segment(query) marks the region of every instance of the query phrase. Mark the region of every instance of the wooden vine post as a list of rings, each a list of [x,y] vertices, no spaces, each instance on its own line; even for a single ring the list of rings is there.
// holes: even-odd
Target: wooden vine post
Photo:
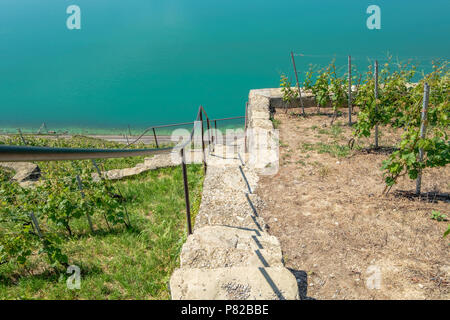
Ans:
[[[297,88],[300,101],[300,102],[302,109],[302,114],[305,115],[304,104],[302,99],[300,87],[298,77],[295,61],[294,55],[292,51],[291,52],[291,56],[294,70],[296,81]]]
[[[350,127],[352,124],[352,91],[351,93],[352,88],[352,84],[351,67],[351,57],[349,54],[348,59],[348,123]]]
[[[23,136],[22,132],[20,128],[18,128],[18,131],[23,144],[26,145],[27,145],[27,144]]]
[[[430,89],[428,83],[424,83],[424,87],[423,106],[421,114],[420,139],[424,139],[426,134],[427,114],[429,99],[429,95]],[[418,175],[416,182],[416,194],[420,196],[421,190],[421,183],[422,173],[420,169]],[[423,148],[419,148],[419,163],[423,163],[424,152]]]
[[[38,220],[37,219],[33,212],[30,212],[29,215],[32,221],[33,226],[40,239],[42,239],[43,238],[41,230],[39,226]]]
[[[78,188],[81,194],[83,200],[84,198],[85,200],[85,193],[84,193],[81,179],[79,175],[76,175],[77,185],[78,183]],[[95,231],[93,227],[92,221],[88,211],[86,211],[86,215],[89,225],[91,232],[94,233]]]
[[[378,107],[377,103],[378,95],[378,62],[376,59],[374,69],[375,84],[374,87],[375,87],[374,91],[375,99],[375,122],[376,120],[375,129],[375,148],[379,149],[378,138]]]

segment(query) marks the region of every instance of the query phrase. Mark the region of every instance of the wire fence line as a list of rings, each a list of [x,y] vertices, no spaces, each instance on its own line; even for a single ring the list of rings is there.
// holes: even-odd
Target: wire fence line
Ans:
[[[130,142],[126,145],[129,146],[136,143],[145,136],[145,134],[151,131],[153,134],[155,141],[156,145],[158,145],[158,142],[156,132],[157,129],[166,128],[185,125],[195,125],[196,121],[192,122],[190,122],[173,124],[157,126],[154,126],[146,128],[136,139],[131,142]],[[230,120],[241,119],[245,118],[245,116],[236,116],[238,117],[219,118],[221,119],[202,120],[205,122],[209,122],[209,124],[214,123],[215,127],[216,130],[217,128],[217,122]]]
[[[183,127],[191,125],[195,125],[195,121],[185,122],[154,126],[148,127],[139,134],[132,135],[129,124],[126,133],[119,133],[110,135],[106,134],[81,134],[75,133],[71,134],[67,130],[63,132],[52,131],[48,130],[46,123],[44,122],[36,133],[30,132],[25,133],[19,128],[17,129],[18,133],[0,133],[0,135],[11,135],[18,134],[22,140],[23,144],[27,144],[23,136],[34,136],[34,135],[46,137],[54,137],[58,138],[66,136],[69,137],[73,136],[100,137],[100,138],[111,137],[111,139],[106,138],[106,140],[116,141],[119,140],[126,140],[126,147],[129,147],[146,138],[147,141],[149,137],[151,137],[157,149],[159,149],[161,140],[166,143],[167,137],[171,137],[171,134],[167,132],[157,134],[157,129],[162,129],[178,127]],[[214,119],[209,119],[210,125],[214,124],[215,131],[220,130],[217,124],[226,121],[236,120],[245,118],[245,116],[237,116],[235,117],[220,118]],[[42,132],[42,128],[45,128],[46,132]]]
[[[181,124],[193,124],[192,130],[185,141],[173,147],[132,149],[127,148],[117,149],[70,148],[40,147],[30,146],[0,145],[0,162],[38,161],[77,160],[117,158],[148,155],[163,154],[174,152],[179,152],[181,157],[181,164],[184,184],[186,211],[186,217],[188,234],[192,234],[192,227],[187,173],[186,162],[186,148],[190,147],[196,131],[200,130],[203,157],[202,161],[205,174],[207,170],[205,139],[209,147],[216,142],[218,133],[217,122],[222,121],[245,118],[247,123],[247,116],[224,118],[211,120],[202,105],[198,109],[195,121]],[[150,129],[153,133],[157,144],[155,129],[181,125],[179,124],[172,124],[146,128],[136,140],[128,144],[127,147],[141,139]],[[207,137],[205,137],[205,128],[207,133]]]
[[[389,52],[384,55],[373,56],[365,55],[357,55],[350,54],[345,55],[341,54],[317,54],[295,53],[294,51],[294,56],[302,57],[315,58],[327,58],[334,59],[332,58],[346,59],[350,55],[352,56],[352,61],[371,61],[375,60],[382,61],[388,61],[390,56],[392,59],[404,61],[412,60],[413,61],[430,62],[430,64],[432,60],[450,59],[448,57],[428,56],[409,56],[391,55]]]
[[[359,68],[364,61],[369,69],[373,66],[375,62],[383,65],[386,63],[391,63],[394,67],[402,68],[403,63],[414,64],[417,68],[417,75],[424,72],[428,69],[433,68],[441,63],[446,63],[449,59],[445,56],[438,57],[436,56],[410,56],[394,55],[388,52],[384,55],[373,55],[373,56],[353,54],[344,55],[342,54],[311,54],[291,51],[292,61],[295,61],[295,57],[298,57],[298,61],[301,62],[303,57],[310,59],[328,59],[334,62],[339,58],[339,62],[335,64],[336,73],[345,75],[353,72],[354,77],[362,76],[365,73],[364,68]],[[312,70],[325,70],[327,64],[311,62],[308,70],[298,70],[294,67],[294,74],[297,79],[299,73],[302,75]],[[353,63],[349,69],[347,67],[351,65],[344,63],[351,57]]]

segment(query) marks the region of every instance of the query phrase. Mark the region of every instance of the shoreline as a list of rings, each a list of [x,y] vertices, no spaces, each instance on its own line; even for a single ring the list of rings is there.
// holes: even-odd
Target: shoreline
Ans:
[[[108,135],[102,134],[88,134],[86,135],[81,135],[84,137],[98,139],[125,144],[133,141],[139,137],[139,135],[135,135],[129,136],[113,134]],[[57,139],[61,138],[65,139],[69,139],[80,134],[42,134],[24,133],[23,136],[26,137],[37,137],[47,139]],[[168,144],[176,142],[180,141],[172,141],[172,135],[156,135],[157,140],[159,144]],[[155,140],[153,135],[145,135],[138,141],[141,143],[146,144],[144,145],[154,144]],[[13,135],[19,135],[16,133],[10,134],[6,134],[0,133],[0,137],[4,136],[7,137]],[[182,137],[180,134],[179,138]]]
[[[30,126],[2,126],[0,124],[0,135],[15,135],[19,134],[19,128],[23,135],[48,136],[72,136],[76,135],[93,136],[116,136],[125,137],[127,134],[129,137],[138,136],[147,129],[152,127],[134,128],[122,128],[124,129],[95,127],[85,128],[81,128],[66,126],[68,127],[51,127],[47,130],[42,130],[44,133],[38,133],[40,127]],[[167,128],[156,128],[156,136],[170,136],[174,130],[185,129],[191,132],[193,125],[181,125],[176,127],[175,125],[173,129]],[[243,120],[242,123],[238,123],[220,124],[218,121],[218,130],[232,129],[245,127],[244,126]],[[151,131],[147,135],[154,135]]]

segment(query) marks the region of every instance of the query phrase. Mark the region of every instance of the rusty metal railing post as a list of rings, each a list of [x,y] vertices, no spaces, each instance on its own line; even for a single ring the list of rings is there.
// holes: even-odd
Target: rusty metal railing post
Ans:
[[[186,213],[187,225],[188,235],[192,235],[192,228],[191,219],[190,204],[189,195],[188,182],[186,164],[184,150],[184,148],[180,150],[181,156],[181,162],[183,174],[184,188],[185,195]]]
[[[155,129],[156,128],[152,128],[155,142],[156,143],[156,147],[159,148],[159,144],[158,143],[156,134]]]
[[[210,125],[210,121],[208,117],[207,116],[206,122],[207,120],[207,124],[208,138],[208,148],[210,152],[211,150],[211,140],[212,140],[211,136]]]
[[[245,118],[244,135],[244,141],[245,153],[248,153],[247,138],[248,119],[248,101],[246,102],[245,113]]]
[[[214,120],[215,132],[215,138],[216,136],[215,141],[217,141],[217,135],[218,137],[217,132],[217,120]]]
[[[201,131],[201,137],[202,147],[203,159],[204,173],[206,174],[207,169],[206,158],[205,150],[204,135],[203,115],[203,112],[200,112]]]

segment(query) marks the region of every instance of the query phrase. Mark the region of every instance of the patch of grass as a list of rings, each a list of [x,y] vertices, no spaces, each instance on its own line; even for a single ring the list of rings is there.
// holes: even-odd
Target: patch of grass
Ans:
[[[271,120],[273,124],[274,129],[278,129],[281,123],[281,121],[277,119],[272,118]]]
[[[300,147],[301,150],[304,151],[309,151],[314,150],[314,144],[310,143],[302,143]]]
[[[334,138],[338,138],[342,133],[342,131],[343,131],[341,126],[335,124],[335,125],[332,126],[330,130],[331,132],[331,136],[332,134]]]
[[[31,260],[25,267],[19,268],[16,264],[8,263],[0,266],[0,299],[169,299],[169,291],[167,286],[171,273],[179,264],[179,254],[186,237],[186,220],[182,171],[180,167],[174,167],[145,172],[138,176],[113,182],[114,186],[120,189],[125,199],[124,204],[129,212],[132,228],[128,229],[122,226],[115,226],[110,232],[103,226],[98,215],[92,215],[96,234],[83,233],[67,239],[63,246],[64,252],[68,255],[70,264],[77,265],[81,270],[81,290],[69,290],[66,285],[67,275],[64,270],[56,270],[42,262]],[[199,208],[203,178],[203,171],[201,165],[188,165],[189,188],[193,220]],[[78,229],[77,225],[86,224],[83,218],[74,222],[74,229]]]
[[[333,125],[329,128],[331,129],[326,129],[322,128],[317,131],[318,134],[321,135],[328,135],[332,136],[336,139],[341,135],[343,131],[342,127],[336,124]],[[317,129],[317,126],[316,127]]]
[[[138,163],[143,163],[146,157],[144,156],[137,156],[133,157],[122,158],[112,159],[100,159],[96,162],[100,165],[104,164],[103,165],[105,170],[121,169],[126,168],[135,167]]]
[[[8,181],[14,176],[14,172],[8,168],[0,167],[0,182],[3,181]]]
[[[350,151],[349,147],[345,145],[331,144],[327,144],[320,142],[315,145],[315,149],[320,153],[327,153],[337,158],[347,157],[349,155]]]

